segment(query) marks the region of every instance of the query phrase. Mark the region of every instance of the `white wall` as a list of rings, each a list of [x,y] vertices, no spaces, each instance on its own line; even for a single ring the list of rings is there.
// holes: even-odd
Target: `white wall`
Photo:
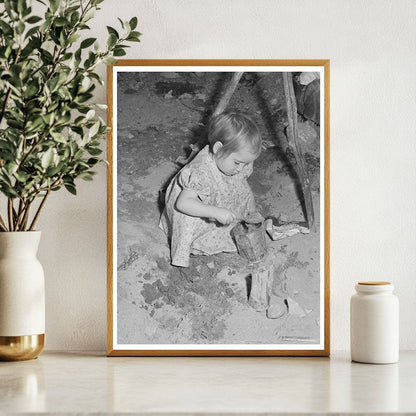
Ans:
[[[401,306],[401,349],[416,349],[416,174],[416,25],[416,2],[412,0],[225,0],[149,0],[127,1],[106,0],[91,27],[103,44],[106,38],[106,25],[116,25],[117,15],[125,20],[135,15],[139,18],[139,30],[143,33],[142,42],[130,48],[127,58],[188,58],[331,59],[331,346],[333,350],[349,348],[349,300],[357,280],[388,280],[394,283]],[[80,183],[77,197],[62,192],[51,197],[39,225],[43,232],[39,257],[45,268],[47,299],[47,350],[104,350],[106,335],[106,187],[105,168],[101,167],[96,181]],[[98,102],[105,102],[105,87],[97,95]]]

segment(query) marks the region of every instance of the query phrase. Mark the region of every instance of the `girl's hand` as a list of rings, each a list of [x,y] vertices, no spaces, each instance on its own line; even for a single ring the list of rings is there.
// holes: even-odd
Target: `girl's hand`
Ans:
[[[216,208],[216,212],[215,219],[219,222],[224,225],[228,225],[230,224],[237,219],[236,215],[234,214],[229,210],[225,208]]]

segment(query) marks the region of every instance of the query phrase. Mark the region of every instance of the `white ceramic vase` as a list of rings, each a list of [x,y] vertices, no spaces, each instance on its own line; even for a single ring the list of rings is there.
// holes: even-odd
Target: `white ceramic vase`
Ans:
[[[36,358],[42,351],[44,347],[45,327],[45,294],[43,269],[36,256],[41,236],[41,231],[28,231],[26,232],[0,232],[0,360],[16,361]]]

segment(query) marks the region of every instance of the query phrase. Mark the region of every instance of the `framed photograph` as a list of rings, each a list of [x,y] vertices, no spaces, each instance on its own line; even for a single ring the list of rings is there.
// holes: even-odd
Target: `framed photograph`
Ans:
[[[108,123],[111,128],[108,138],[108,328],[107,355],[115,356],[329,356],[329,328],[329,60],[120,60],[117,64],[108,68]]]

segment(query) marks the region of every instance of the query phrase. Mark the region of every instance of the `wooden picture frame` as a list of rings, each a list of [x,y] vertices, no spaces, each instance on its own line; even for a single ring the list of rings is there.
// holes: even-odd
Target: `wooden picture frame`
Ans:
[[[116,65],[108,67],[107,76],[108,105],[107,122],[109,126],[107,157],[109,163],[107,178],[108,207],[107,356],[328,356],[330,351],[329,244],[329,60],[120,60]],[[262,134],[262,151],[254,163],[253,173],[248,180],[260,212],[274,220],[263,223],[267,255],[258,264],[247,260],[233,233],[239,252],[191,257],[190,267],[171,266],[169,239],[159,227],[159,218],[167,201],[164,192],[171,179],[205,146],[209,117],[228,109],[251,114]],[[263,297],[263,305],[255,305],[255,296]],[[258,289],[264,278],[268,279],[266,289]],[[268,266],[258,269],[266,257]]]

